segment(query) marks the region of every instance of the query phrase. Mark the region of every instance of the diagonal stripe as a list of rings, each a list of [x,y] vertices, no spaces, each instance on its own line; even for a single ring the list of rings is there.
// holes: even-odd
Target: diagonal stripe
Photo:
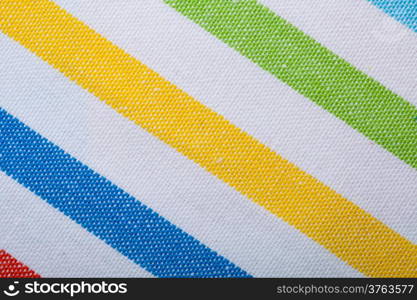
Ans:
[[[0,249],[0,278],[39,278],[40,275],[19,261],[11,255],[4,250]]]
[[[171,6],[197,23],[223,41],[296,90],[341,119],[360,132],[412,166],[417,168],[417,108],[383,86],[325,48],[311,38],[283,19],[274,14],[255,0],[244,1],[222,0],[205,0],[201,1],[179,0],[164,0]]]
[[[57,4],[172,83],[240,128],[265,145],[348,199],[411,241],[417,244],[417,217],[417,171],[351,127],[264,70],[161,1],[148,0],[128,1],[122,7],[119,2],[108,1],[92,3],[81,0],[53,0]],[[322,0],[318,3],[310,0],[261,0],[271,9],[294,24],[361,69],[364,64],[375,70],[371,77],[379,74],[377,66],[386,75],[397,77],[390,85],[379,76],[377,78],[392,87],[405,87],[395,90],[406,95],[417,95],[417,84],[413,92],[413,83],[417,78],[416,57],[408,53],[417,43],[417,36],[372,5],[365,1],[337,0]],[[36,106],[42,103],[45,108],[28,106],[20,100],[30,98],[29,94],[36,94],[36,88],[56,95],[65,88],[55,86],[58,81],[64,87],[73,85],[56,70],[50,70],[58,80],[43,79],[43,74],[36,75],[40,70],[52,68],[6,37],[0,38],[4,45],[3,74],[3,86],[10,96],[0,100],[7,110],[41,133],[42,129],[31,124],[27,117],[37,115],[35,111],[52,112],[48,118],[55,131],[62,132],[52,124],[65,123],[65,119],[53,115],[55,110],[68,117],[59,106],[39,95]],[[366,25],[387,23],[408,31],[393,49],[368,33],[375,30]],[[90,107],[96,99],[92,96],[74,99],[70,107],[79,106],[79,115],[91,118],[91,113],[85,113],[85,106],[91,112]],[[197,196],[188,198],[193,202],[193,207],[199,202],[217,200]],[[120,180],[125,183],[135,164],[130,163]],[[363,56],[362,64],[347,54],[355,52]],[[117,133],[118,125],[125,122],[112,122],[103,117]],[[339,30],[349,21],[351,34]],[[135,148],[133,141],[129,135],[128,142],[118,144]],[[181,189],[188,189],[188,181],[181,180]],[[56,101],[73,97],[66,92]],[[216,201],[231,203],[230,198],[222,197]],[[405,70],[404,76],[398,76],[399,72],[394,72],[395,68]],[[142,187],[139,191],[141,201],[146,201]],[[417,105],[416,97],[403,97]],[[234,256],[222,254],[242,266]],[[20,107],[27,112],[21,116],[15,107]],[[213,195],[208,186],[204,190],[205,195]],[[242,213],[235,210],[223,213],[238,215]],[[12,66],[24,62],[28,68]],[[92,166],[85,157],[76,157]],[[58,143],[63,148],[74,154],[70,148]],[[363,39],[374,46],[367,48]],[[180,227],[191,233],[189,229],[175,222]],[[28,79],[26,88],[21,87],[25,82],[24,78]],[[369,31],[360,34],[361,27]],[[122,133],[120,139],[126,139],[126,133]],[[352,35],[361,39],[353,42]],[[97,161],[103,164],[103,155]],[[165,212],[155,209],[167,218]],[[337,47],[342,44],[345,52]],[[50,137],[49,129],[44,136]],[[77,121],[78,127],[82,126],[82,122]],[[252,252],[248,247],[239,247]],[[198,177],[192,175],[194,183]],[[332,24],[324,27],[318,24]],[[173,161],[167,157],[167,163]],[[394,51],[381,52],[390,49]]]
[[[172,148],[112,109],[25,48],[0,32],[1,73],[0,94],[8,96],[0,98],[0,106],[29,127],[115,184],[153,210],[210,248],[256,277],[357,277],[361,274],[289,224],[267,211]],[[8,249],[47,277],[84,277],[115,277],[137,277],[150,276],[147,272],[64,215],[5,174],[0,171],[0,237],[4,232],[10,238],[0,239]],[[42,243],[21,243],[42,235]],[[61,247],[46,252],[58,239]],[[67,252],[66,261],[59,259],[64,248]],[[46,255],[52,259],[48,263],[41,259]],[[161,2],[159,7],[169,11]],[[404,205],[409,212],[413,206]],[[134,4],[141,6],[146,0]],[[180,17],[174,11],[171,16]],[[12,227],[18,221],[19,227]],[[33,229],[33,222],[39,225]],[[75,5],[80,2],[71,0]],[[103,260],[108,262],[104,267]],[[407,220],[402,213],[403,220]]]
[[[43,199],[113,247],[155,275],[162,277],[246,277],[248,274],[211,250],[195,239],[161,217],[153,211],[119,188],[81,163],[10,115],[0,108],[0,169]]]
[[[62,278],[133,277],[148,278],[153,276],[148,272],[78,224],[4,173],[0,171],[0,224],[0,246],[26,264],[47,278]]]
[[[37,1],[2,1],[0,7],[0,29],[64,73],[68,77],[103,100],[114,109],[155,135],[218,177],[306,234],[357,269],[370,276],[415,276],[417,263],[416,246],[352,203],[281,157],[170,83],[54,4],[47,0]]]
[[[381,9],[386,13],[392,16],[393,18],[409,27],[411,29],[417,32],[417,0],[367,0],[369,1]]]
[[[396,94],[410,102],[413,106],[417,106],[417,60],[415,54],[417,50],[417,34],[385,13],[368,1],[364,0],[353,1],[349,0],[323,0],[319,1],[303,0],[294,1],[290,0],[257,0],[268,8],[274,13],[290,23],[322,45]],[[61,3],[67,0],[54,0]]]

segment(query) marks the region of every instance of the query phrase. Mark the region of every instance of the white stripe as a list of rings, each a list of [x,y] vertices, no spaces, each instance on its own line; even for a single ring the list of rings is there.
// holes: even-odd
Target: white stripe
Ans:
[[[276,13],[312,37],[317,41],[390,89],[417,106],[417,34],[406,26],[400,23],[366,0],[296,0],[259,0],[266,5]]]
[[[417,243],[417,219],[415,215],[417,207],[417,171],[412,168],[344,123],[266,72],[160,1],[147,0],[137,1],[124,0],[123,2],[105,1],[95,2],[58,0],[57,2],[109,39],[113,41],[166,78],[179,86],[203,103],[225,116],[230,121],[255,137],[306,171],[344,195],[351,200],[415,243]]]
[[[86,231],[80,226],[52,207],[2,172],[0,173],[0,249],[4,249],[16,258],[21,261],[43,277],[152,277],[149,273]]]
[[[73,155],[92,168],[202,242],[255,276],[361,276],[357,272],[316,243],[240,194],[170,147],[120,115],[47,64],[5,36],[0,34],[1,71],[0,92],[4,97],[0,97],[0,105],[23,122]]]

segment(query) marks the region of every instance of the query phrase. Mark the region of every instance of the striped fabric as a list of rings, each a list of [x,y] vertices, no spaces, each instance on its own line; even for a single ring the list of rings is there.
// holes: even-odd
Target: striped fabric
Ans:
[[[79,0],[2,0],[0,6],[0,250],[0,277],[321,277],[417,277],[417,1],[341,0],[158,0],[85,1]]]
[[[39,278],[40,276],[23,264],[17,260],[4,250],[0,250],[0,277],[3,278]]]

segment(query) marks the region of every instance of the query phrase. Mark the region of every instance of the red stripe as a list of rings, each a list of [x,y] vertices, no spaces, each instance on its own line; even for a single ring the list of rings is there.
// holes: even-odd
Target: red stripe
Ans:
[[[16,259],[4,250],[0,250],[0,278],[39,278],[40,275]]]

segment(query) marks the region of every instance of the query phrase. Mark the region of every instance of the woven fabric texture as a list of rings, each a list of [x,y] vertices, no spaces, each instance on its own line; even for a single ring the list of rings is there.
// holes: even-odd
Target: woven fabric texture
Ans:
[[[13,263],[0,264],[0,276],[85,277],[362,277],[417,277],[417,74],[417,1],[327,0],[316,1],[230,0],[99,1],[40,0],[0,1],[0,184],[0,249],[21,264],[22,271],[7,267]]]

